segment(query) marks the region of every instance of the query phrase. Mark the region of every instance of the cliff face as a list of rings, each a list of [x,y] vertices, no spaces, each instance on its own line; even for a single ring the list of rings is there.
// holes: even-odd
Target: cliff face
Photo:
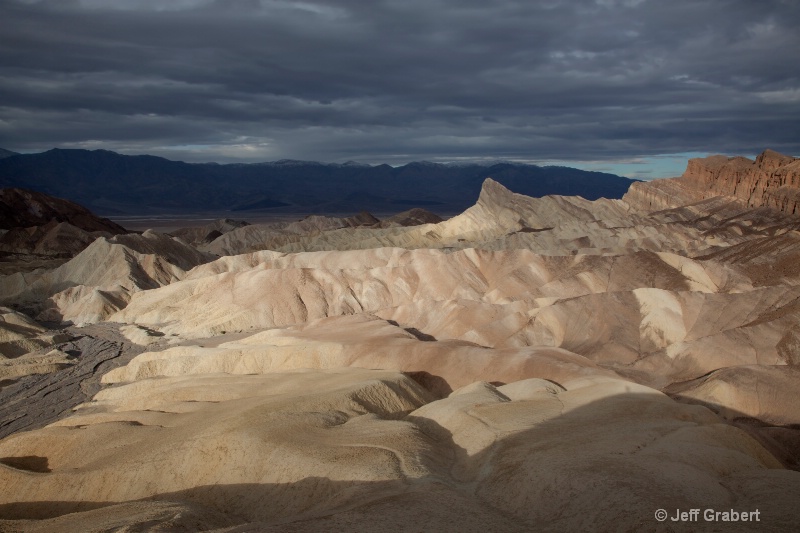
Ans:
[[[753,161],[743,157],[728,157],[719,155],[689,160],[686,171],[681,177],[633,184],[623,199],[635,208],[650,211],[679,206],[717,196],[727,196],[735,198],[752,207],[768,207],[790,214],[800,215],[800,159],[783,155],[771,150],[766,150]]]

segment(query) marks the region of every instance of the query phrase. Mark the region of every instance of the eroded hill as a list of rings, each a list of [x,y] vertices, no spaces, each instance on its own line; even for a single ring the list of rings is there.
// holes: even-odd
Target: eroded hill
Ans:
[[[34,391],[56,391],[59,372],[75,384],[82,356],[105,364],[73,404],[59,398],[63,413],[13,431],[14,410],[3,411],[7,437],[0,441],[0,510],[6,527],[27,530],[101,530],[118,527],[235,531],[410,530],[508,531],[677,530],[654,517],[656,509],[706,509],[759,512],[759,531],[791,531],[797,526],[800,491],[800,417],[793,400],[800,391],[800,218],[733,195],[660,193],[688,182],[684,178],[635,188],[625,199],[588,201],[577,197],[528,198],[487,179],[475,206],[444,222],[405,225],[312,219],[290,226],[234,225],[186,233],[194,244],[153,232],[99,239],[58,269],[1,278],[0,304],[27,309],[37,318],[95,325],[63,331],[71,340],[45,340],[49,330],[9,308],[5,313],[9,342],[31,353],[6,355],[9,368],[23,356],[42,365],[39,373],[12,375],[3,389],[28,414],[42,402]],[[707,189],[725,191],[728,173],[710,175]],[[727,522],[725,531],[752,531],[751,522]],[[755,162],[763,172],[772,155]],[[126,364],[112,365],[114,349]]]

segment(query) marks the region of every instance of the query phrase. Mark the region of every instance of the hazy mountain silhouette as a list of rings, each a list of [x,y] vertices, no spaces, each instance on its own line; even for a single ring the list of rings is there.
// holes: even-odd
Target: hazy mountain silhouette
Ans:
[[[288,160],[253,164],[191,164],[148,155],[128,156],[105,150],[53,149],[43,153],[14,155],[0,159],[0,187],[22,187],[69,199],[104,214],[121,213],[212,210],[276,210],[288,212],[349,212],[363,209],[380,212],[395,212],[418,206],[441,212],[456,212],[469,206],[478,194],[485,178],[490,177],[520,193],[537,197],[553,194],[582,196],[587,199],[620,198],[635,180],[611,174],[584,171],[566,167],[545,167],[503,162],[488,166],[475,164],[457,165],[415,162],[399,167],[385,165],[369,166],[355,163],[335,164]]]

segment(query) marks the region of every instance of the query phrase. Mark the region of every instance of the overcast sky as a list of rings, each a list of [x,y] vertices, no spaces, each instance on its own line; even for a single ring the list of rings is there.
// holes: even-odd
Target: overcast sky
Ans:
[[[147,153],[189,161],[266,161],[284,158],[397,164],[415,160],[507,159],[546,163],[561,162],[644,177],[680,174],[688,152],[754,155],[768,147],[792,155],[800,155],[800,2],[796,0],[383,0],[283,1],[279,0],[0,0],[0,147],[28,153],[53,148],[103,148],[130,154]]]

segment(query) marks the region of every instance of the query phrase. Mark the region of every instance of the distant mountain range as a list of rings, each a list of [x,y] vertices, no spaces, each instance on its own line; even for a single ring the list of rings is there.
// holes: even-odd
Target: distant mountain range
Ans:
[[[289,160],[250,164],[191,164],[148,155],[128,156],[105,150],[54,149],[41,153],[26,155],[0,150],[0,187],[20,187],[72,200],[104,215],[169,213],[215,211],[261,211],[295,213],[349,213],[361,210],[386,213],[403,211],[413,207],[424,207],[440,214],[460,212],[475,202],[485,178],[490,177],[514,191],[530,196],[561,195],[578,195],[591,200],[599,198],[621,198],[635,180],[605,173],[585,171],[567,167],[541,166],[504,162],[487,165],[414,162],[398,167],[354,163],[334,164]]]

